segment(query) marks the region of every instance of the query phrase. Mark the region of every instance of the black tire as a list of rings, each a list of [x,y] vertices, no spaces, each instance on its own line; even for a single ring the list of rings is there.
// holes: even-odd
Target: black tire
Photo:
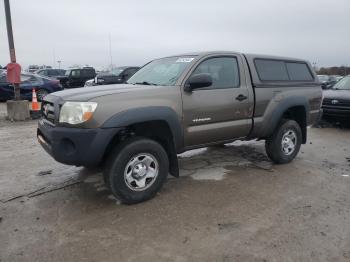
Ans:
[[[274,162],[278,164],[283,164],[291,162],[295,158],[299,151],[301,146],[302,138],[302,134],[301,129],[298,123],[293,120],[283,119],[279,125],[274,132],[272,136],[265,141],[265,146],[266,152],[269,158]],[[282,144],[282,140],[285,134],[289,138],[288,134],[292,134],[291,138],[292,137],[297,137],[295,142],[293,151],[287,152],[291,148],[287,147],[283,148]]]
[[[158,191],[159,191],[166,180],[169,170],[169,162],[167,154],[163,147],[155,141],[150,139],[139,137],[134,137],[121,142],[109,156],[106,162],[104,173],[104,178],[105,182],[112,192],[115,197],[125,204],[133,204],[145,201],[154,197]],[[149,183],[146,182],[146,188],[142,190],[136,189],[137,185],[132,185],[125,180],[127,180],[125,175],[126,169],[131,160],[136,157],[145,154],[156,160],[157,165],[156,166],[158,171],[156,177]]]

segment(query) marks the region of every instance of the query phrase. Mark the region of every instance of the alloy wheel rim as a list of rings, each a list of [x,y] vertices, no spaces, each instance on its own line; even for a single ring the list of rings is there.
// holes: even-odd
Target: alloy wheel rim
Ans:
[[[295,150],[297,143],[297,136],[295,131],[291,129],[289,129],[283,134],[282,139],[281,145],[282,147],[282,152],[286,155],[292,155]]]
[[[156,179],[158,175],[159,171],[159,165],[157,159],[152,155],[148,153],[141,153],[132,157],[127,164],[125,168],[124,175],[124,179],[126,184],[131,190],[136,191],[143,191],[147,189],[152,186]]]

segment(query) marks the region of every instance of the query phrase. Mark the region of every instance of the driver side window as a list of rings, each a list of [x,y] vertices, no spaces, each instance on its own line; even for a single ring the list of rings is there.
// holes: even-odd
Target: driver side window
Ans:
[[[72,70],[71,75],[73,77],[80,77],[80,70]]]
[[[239,87],[240,83],[238,63],[236,57],[217,57],[215,58],[211,58],[204,61],[193,71],[192,75],[205,73],[210,75],[212,79],[213,84],[209,87],[205,89],[216,89],[231,88],[235,88]]]

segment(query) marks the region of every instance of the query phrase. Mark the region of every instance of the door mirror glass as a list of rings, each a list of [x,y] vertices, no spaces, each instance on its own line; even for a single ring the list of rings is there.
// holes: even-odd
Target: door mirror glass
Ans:
[[[185,90],[187,91],[191,91],[195,89],[207,87],[211,86],[213,81],[212,82],[212,78],[210,74],[202,73],[198,74],[195,74],[190,77],[187,82],[185,86]]]

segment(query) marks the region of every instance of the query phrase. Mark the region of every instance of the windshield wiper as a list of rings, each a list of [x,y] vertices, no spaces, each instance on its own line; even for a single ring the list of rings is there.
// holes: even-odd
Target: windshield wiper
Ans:
[[[133,84],[136,85],[134,84],[140,85],[150,85],[157,86],[157,84],[152,83],[145,81],[141,82],[137,82]]]

